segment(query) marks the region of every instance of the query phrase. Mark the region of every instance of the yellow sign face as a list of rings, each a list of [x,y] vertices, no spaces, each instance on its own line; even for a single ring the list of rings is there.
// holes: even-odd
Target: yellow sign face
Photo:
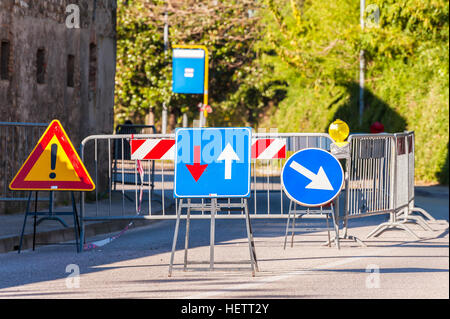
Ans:
[[[50,124],[25,162],[10,184],[10,190],[18,190],[81,191],[90,191],[95,189],[95,185],[64,130],[59,121],[53,120]]]
[[[56,136],[54,136],[49,143],[28,174],[24,180],[27,181],[64,181],[79,182],[80,178],[76,174],[73,166],[67,155],[64,151]],[[52,149],[57,151],[52,155]]]

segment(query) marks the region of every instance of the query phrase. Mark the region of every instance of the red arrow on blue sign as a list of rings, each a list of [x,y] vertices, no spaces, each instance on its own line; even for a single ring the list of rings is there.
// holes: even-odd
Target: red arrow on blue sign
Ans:
[[[200,164],[201,160],[201,147],[199,144],[198,146],[194,146],[194,164],[186,164],[186,166],[189,171],[196,182],[197,182],[202,175],[206,168],[207,168],[208,164]]]

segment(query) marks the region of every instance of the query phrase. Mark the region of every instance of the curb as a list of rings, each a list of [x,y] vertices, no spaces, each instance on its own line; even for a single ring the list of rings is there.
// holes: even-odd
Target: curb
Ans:
[[[66,228],[42,232],[36,232],[36,247],[44,245],[57,244],[74,241],[75,237],[73,227]],[[106,234],[122,230],[129,222],[128,220],[123,220],[119,221],[100,222],[85,224],[85,238],[93,237],[99,235]],[[20,233],[19,235],[2,238],[0,238],[0,253],[5,253],[14,251],[18,251],[20,240]],[[26,233],[23,238],[22,251],[29,249],[32,249],[33,241],[33,233]],[[129,229],[145,226],[155,222],[157,220],[135,220],[132,227]],[[74,244],[67,244],[73,247],[74,252],[76,252],[75,242]]]

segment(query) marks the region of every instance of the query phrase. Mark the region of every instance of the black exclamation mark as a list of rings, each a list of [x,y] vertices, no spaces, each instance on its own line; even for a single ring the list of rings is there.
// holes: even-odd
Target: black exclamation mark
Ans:
[[[51,170],[55,170],[56,165],[57,151],[58,145],[56,144],[52,144],[51,147]],[[56,175],[54,172],[51,172],[49,175],[50,178],[53,179],[57,176]]]

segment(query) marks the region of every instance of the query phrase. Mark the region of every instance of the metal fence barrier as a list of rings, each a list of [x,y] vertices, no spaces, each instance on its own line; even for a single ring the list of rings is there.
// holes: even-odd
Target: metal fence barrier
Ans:
[[[364,135],[360,135],[352,135],[349,137],[350,149],[350,156],[346,163],[347,178],[346,181],[346,211],[345,216],[347,219],[370,215],[385,214],[395,211],[394,196],[395,180],[394,178],[395,158],[394,154],[395,150],[395,136],[384,134],[375,135],[371,134]]]
[[[82,244],[84,240],[84,223],[99,220],[175,219],[179,203],[173,198],[174,168],[174,160],[132,160],[125,156],[124,146],[131,139],[175,139],[175,134],[115,134],[113,135],[93,135],[84,139],[81,146],[81,158],[90,171],[97,186],[96,190],[81,196],[80,218]],[[345,186],[345,207],[341,216],[337,216],[337,223],[344,222],[344,238],[351,238],[363,244],[360,240],[347,235],[349,219],[385,214],[390,214],[390,220],[380,225],[366,237],[375,236],[390,228],[400,228],[411,234],[415,239],[419,237],[405,225],[409,222],[414,222],[429,230],[431,229],[424,217],[431,221],[432,217],[425,211],[414,206],[414,131],[395,134],[355,134],[350,136],[345,166],[346,173]],[[250,218],[282,218],[289,219],[293,215],[327,218],[322,209],[308,209],[294,203],[285,195],[281,185],[281,170],[286,159],[257,159],[253,158],[251,165],[251,196],[248,200]],[[305,148],[320,148],[330,151],[334,143],[328,134],[316,133],[257,133],[252,135],[252,139],[285,139],[287,158],[295,152]],[[244,212],[234,210],[233,206],[242,204],[242,199],[220,198],[218,202],[222,208],[214,218],[245,218]],[[197,212],[190,215],[191,219],[209,219],[211,202],[205,199],[190,199],[199,208]],[[121,152],[114,154],[114,145],[120,145]],[[339,200],[333,209],[339,214]],[[338,247],[339,225],[335,239]],[[413,215],[413,212],[420,212],[422,216]],[[186,218],[186,213],[181,213],[181,218]]]
[[[424,210],[414,207],[414,131],[394,134],[357,134],[349,136],[350,150],[350,155],[347,161],[346,200],[344,219],[344,238],[347,233],[348,219],[384,214],[390,214],[389,221],[381,224],[366,236],[378,236],[387,229],[396,228],[405,230],[416,239],[420,238],[405,224],[409,222],[415,222],[427,230],[433,230],[422,217],[410,215],[413,210],[419,210],[429,216]]]
[[[13,191],[9,190],[9,183],[13,178],[27,158],[37,143],[40,137],[48,126],[48,123],[33,123],[11,122],[0,122],[0,202],[24,202],[28,200],[28,191]],[[48,198],[41,198],[42,201],[48,201]]]
[[[149,139],[175,139],[175,134],[142,134],[143,130],[155,131],[154,126],[142,125],[123,125],[116,128],[116,135],[95,135],[87,137],[81,142],[81,158],[89,170],[97,186],[95,191],[81,194],[80,215],[82,243],[84,239],[84,223],[99,220],[176,219],[177,201],[173,198],[174,164],[173,160],[131,160],[129,142],[130,138]],[[415,206],[414,183],[414,131],[394,134],[354,134],[349,137],[349,153],[346,159],[345,202],[344,215],[337,218],[344,221],[344,239],[347,235],[348,223],[349,219],[382,214],[390,214],[390,220],[378,226],[367,237],[380,235],[384,230],[391,228],[399,228],[408,232],[415,238],[420,238],[405,225],[410,222],[416,223],[427,230],[433,230],[428,223],[436,221],[427,211]],[[281,170],[286,159],[259,159],[253,158],[251,164],[251,196],[248,200],[249,211],[251,218],[292,218],[290,213],[313,217],[318,214],[323,216],[323,209],[315,210],[308,209],[294,203],[285,195],[281,185]],[[43,123],[18,123],[0,122],[0,201],[28,201],[27,192],[10,192],[8,184],[49,124]],[[252,139],[284,139],[286,149],[286,158],[304,148],[318,148],[330,151],[333,142],[327,133],[272,133],[253,133]],[[217,201],[224,207],[231,207],[218,213],[215,218],[245,218],[244,213],[233,210],[233,206],[242,203],[241,199],[222,198]],[[198,214],[191,214],[193,219],[210,218],[209,209],[209,201],[202,199],[192,199],[192,204],[198,204],[200,208]]]
[[[173,198],[174,160],[132,160],[127,158],[123,147],[131,138],[140,139],[175,139],[175,134],[115,134],[113,135],[95,135],[87,137],[81,142],[81,158],[90,172],[97,186],[95,191],[81,196],[81,205],[80,212],[82,235],[84,237],[84,223],[96,220],[174,219],[176,219],[177,203]],[[288,218],[290,201],[282,190],[280,176],[285,159],[259,160],[253,159],[251,165],[252,169],[251,182],[251,196],[248,202],[250,218]],[[284,139],[286,143],[286,153],[287,157],[299,150],[314,147],[329,150],[332,140],[328,134],[318,133],[257,133],[252,135],[252,139]],[[227,204],[231,208],[217,213],[216,218],[246,218],[242,211],[238,212],[232,209],[233,204],[239,203],[240,199],[217,199],[220,204]],[[190,215],[192,219],[210,218],[209,200],[201,199],[192,199],[193,204],[197,203],[200,207],[199,213]],[[121,145],[121,152],[114,154],[114,145]],[[153,188],[151,183],[143,183],[153,179]],[[184,213],[182,218],[187,217]]]
[[[128,141],[124,140],[115,139],[112,153],[113,153],[112,179],[113,183],[113,189],[116,190],[116,183],[122,183],[133,184],[135,181],[127,179],[127,175],[120,174],[122,161],[120,160],[130,160],[131,158],[130,145]],[[134,134],[156,134],[156,129],[154,125],[121,124],[116,126],[115,134],[125,135]],[[142,181],[145,183],[149,183],[152,188],[153,186],[154,161],[151,162],[152,168],[152,174],[150,174],[150,180]]]
[[[397,142],[398,157],[402,158],[403,162],[407,160],[407,172],[408,170],[407,182],[403,181],[399,187],[407,186],[407,198],[401,198],[401,203],[408,206],[403,209],[397,214],[397,218],[401,218],[405,222],[411,221],[418,224],[427,230],[433,230],[431,226],[427,223],[432,222],[436,222],[438,221],[424,209],[415,206],[415,197],[414,184],[415,180],[414,176],[415,168],[415,137],[414,132],[407,132],[403,133],[399,133],[395,134]],[[402,173],[401,169],[404,168],[400,166],[398,168],[398,174]],[[415,213],[419,213],[421,215],[413,214]]]

